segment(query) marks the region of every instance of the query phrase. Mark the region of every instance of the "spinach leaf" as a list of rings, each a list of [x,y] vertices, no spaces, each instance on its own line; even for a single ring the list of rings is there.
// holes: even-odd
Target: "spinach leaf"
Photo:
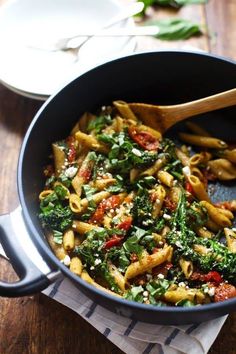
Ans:
[[[145,23],[147,25],[155,25],[158,27],[159,31],[156,36],[156,38],[163,40],[182,40],[190,38],[192,36],[201,34],[202,32],[199,24],[193,22],[189,20],[178,18],[169,18],[171,19],[152,20]]]
[[[97,134],[101,132],[106,126],[111,124],[112,123],[112,119],[110,115],[102,115],[97,117],[96,117],[89,122],[88,127],[88,132],[94,131]]]
[[[128,300],[139,302],[143,303],[143,292],[144,290],[142,286],[134,286],[126,293],[125,298]]]

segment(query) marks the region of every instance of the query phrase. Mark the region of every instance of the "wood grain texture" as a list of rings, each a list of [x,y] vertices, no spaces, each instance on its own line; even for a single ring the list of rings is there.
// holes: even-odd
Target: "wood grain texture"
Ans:
[[[107,340],[90,325],[80,317],[67,308],[59,304],[43,295],[39,295],[17,299],[0,299],[0,354],[7,354],[88,354],[121,354],[122,352]],[[18,154],[24,134],[32,118],[42,103],[33,100],[21,97],[0,85],[0,139],[1,143],[0,176],[1,195],[0,214],[12,211],[19,203],[17,195],[16,176]],[[222,1],[218,0],[209,0],[208,6],[190,6],[182,8],[179,12],[157,8],[151,15],[157,18],[163,18],[169,16],[177,16],[192,19],[208,25],[210,33],[218,33],[210,38],[206,35],[179,42],[164,42],[150,38],[139,38],[137,50],[148,50],[164,48],[188,48],[195,47],[205,50],[210,50],[214,53],[236,58],[236,29],[234,19],[236,12],[236,4],[235,0]],[[209,354],[235,354],[236,325],[236,314],[231,314],[211,349]],[[11,281],[15,279],[15,275],[7,261],[0,259],[0,278]],[[0,4],[7,1],[0,0]]]

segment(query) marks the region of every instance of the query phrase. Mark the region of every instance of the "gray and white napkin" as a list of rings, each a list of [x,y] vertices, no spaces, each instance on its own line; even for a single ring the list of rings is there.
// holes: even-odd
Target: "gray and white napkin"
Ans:
[[[43,293],[48,296],[70,308],[81,316],[118,347],[125,353],[138,354],[178,354],[182,353],[193,354],[203,354],[207,353],[217,336],[227,317],[227,316],[222,317],[200,324],[196,324],[181,326],[166,326],[143,323],[120,316],[109,311],[103,308],[88,298],[67,278],[63,278],[49,286]],[[0,243],[0,255],[6,257],[4,252]]]
[[[192,354],[203,354],[207,353],[217,336],[227,317],[228,316],[221,317],[201,324],[197,324],[180,326],[165,326],[145,323],[129,319],[115,314],[105,309],[91,300],[75,287],[69,279],[65,278],[49,286],[43,293],[48,296],[70,308],[81,316],[125,353],[140,354],[179,354],[183,353]]]

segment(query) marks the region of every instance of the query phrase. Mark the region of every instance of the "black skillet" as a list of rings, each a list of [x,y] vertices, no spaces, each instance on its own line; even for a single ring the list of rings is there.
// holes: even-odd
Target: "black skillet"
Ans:
[[[102,105],[110,104],[114,100],[119,99],[131,102],[146,102],[160,104],[175,104],[189,101],[234,88],[236,83],[236,66],[234,61],[206,54],[172,51],[168,51],[136,54],[110,62],[96,68],[77,78],[48,100],[39,111],[30,126],[23,142],[18,165],[18,188],[21,207],[12,213],[0,217],[0,237],[1,243],[12,264],[21,279],[17,282],[11,284],[0,281],[0,295],[11,297],[21,296],[38,292],[63,275],[71,279],[75,285],[96,302],[117,313],[132,318],[148,322],[164,324],[182,324],[202,322],[225,314],[236,309],[236,298],[219,303],[188,308],[170,307],[162,308],[144,305],[116,298],[98,290],[83,281],[72,273],[54,256],[45,239],[37,216],[38,212],[38,195],[43,187],[44,181],[42,171],[50,151],[50,146],[53,141],[66,137],[72,127],[83,112],[88,111],[95,111]],[[236,106],[226,109],[206,114],[196,118],[214,135],[229,141],[236,142]],[[236,185],[226,186],[217,190],[215,200],[236,198]],[[171,133],[176,135],[176,126]]]

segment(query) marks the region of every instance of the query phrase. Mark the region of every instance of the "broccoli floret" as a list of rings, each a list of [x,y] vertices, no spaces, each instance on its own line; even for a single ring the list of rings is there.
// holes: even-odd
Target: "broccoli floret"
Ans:
[[[69,207],[68,206],[64,207],[60,204],[59,203],[55,205],[54,204],[50,204],[46,207],[41,208],[42,212],[38,215],[43,225],[48,227],[52,229],[53,230],[57,230],[62,232],[72,225],[72,213]]]

